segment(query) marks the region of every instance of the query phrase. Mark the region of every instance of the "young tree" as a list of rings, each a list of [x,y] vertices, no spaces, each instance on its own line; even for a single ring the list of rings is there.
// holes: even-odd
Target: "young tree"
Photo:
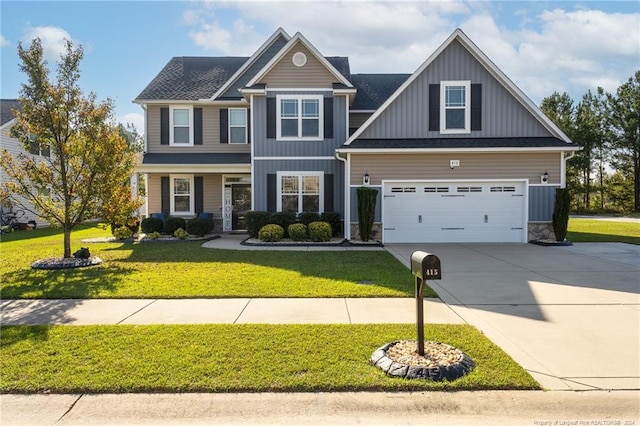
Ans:
[[[64,257],[71,257],[70,235],[72,230],[85,219],[92,217],[124,216],[129,215],[140,205],[140,201],[132,197],[131,190],[127,184],[136,162],[135,150],[131,149],[119,132],[114,122],[112,100],[98,102],[94,93],[85,96],[79,85],[80,71],[79,66],[83,56],[82,47],[74,48],[71,41],[66,41],[66,50],[58,62],[55,80],[50,80],[48,66],[43,57],[43,49],[39,39],[35,39],[27,50],[18,44],[18,53],[22,62],[19,69],[26,74],[27,82],[22,84],[20,95],[22,111],[15,111],[16,122],[11,131],[11,136],[17,138],[26,148],[33,143],[50,150],[50,156],[39,162],[27,154],[14,158],[4,149],[0,159],[0,164],[9,176],[9,181],[4,184],[9,192],[21,195],[32,203],[36,214],[64,229]]]

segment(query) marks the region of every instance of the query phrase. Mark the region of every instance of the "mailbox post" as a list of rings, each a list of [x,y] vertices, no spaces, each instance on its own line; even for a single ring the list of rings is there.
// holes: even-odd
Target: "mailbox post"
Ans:
[[[436,280],[441,280],[441,269],[440,260],[436,255],[421,251],[414,251],[411,256],[411,271],[415,278],[416,313],[417,335],[417,347],[419,355],[424,356],[424,320],[423,303],[425,283],[427,279]]]

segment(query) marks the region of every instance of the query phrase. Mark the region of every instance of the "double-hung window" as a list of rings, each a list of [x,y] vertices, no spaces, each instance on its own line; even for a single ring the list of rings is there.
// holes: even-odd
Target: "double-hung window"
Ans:
[[[277,139],[282,140],[323,140],[323,95],[277,95]]]
[[[229,108],[229,143],[234,144],[246,144],[248,139],[247,136],[247,109],[243,108]]]
[[[190,215],[194,213],[193,177],[193,175],[170,175],[170,211],[172,215]]]
[[[323,176],[323,172],[279,172],[278,195],[278,211],[282,211],[299,213],[304,212],[312,212],[321,213]]]
[[[442,81],[440,85],[441,90],[440,133],[470,133],[470,109],[470,81]]]
[[[193,145],[193,111],[192,107],[173,106],[170,110],[170,145],[183,146],[189,146]]]
[[[51,156],[50,155],[50,148],[47,146],[41,145],[35,135],[29,135],[29,154],[47,157]]]

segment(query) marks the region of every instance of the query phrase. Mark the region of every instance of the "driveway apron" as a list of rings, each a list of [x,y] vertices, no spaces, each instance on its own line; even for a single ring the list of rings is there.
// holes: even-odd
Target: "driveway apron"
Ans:
[[[428,282],[444,302],[465,321],[479,329],[528,371],[544,388],[553,390],[640,389],[640,246],[620,243],[583,243],[568,247],[545,247],[529,244],[389,244],[387,250],[409,267],[410,254],[417,249],[436,254],[442,262],[442,280]]]

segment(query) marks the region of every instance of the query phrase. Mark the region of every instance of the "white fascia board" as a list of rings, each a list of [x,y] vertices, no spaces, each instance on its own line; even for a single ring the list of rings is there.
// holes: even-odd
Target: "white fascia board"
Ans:
[[[354,94],[354,96],[357,92],[357,89],[353,88],[350,88],[346,89],[333,89],[333,94],[336,95],[349,95]]]
[[[283,36],[288,42],[291,38],[281,26],[269,37],[269,39],[261,45],[258,49],[227,81],[223,86],[218,89],[210,99],[210,100],[214,100],[223,93],[256,61],[279,36]]]
[[[507,147],[501,148],[494,148],[489,147],[485,148],[389,148],[371,149],[349,148],[339,148],[335,151],[339,153],[362,154],[414,154],[437,153],[517,153],[540,152],[552,152],[577,151],[581,149],[580,147],[541,147],[519,148],[511,148]]]
[[[133,103],[141,105],[169,105],[167,104],[176,105],[199,105],[203,106],[212,105],[241,105],[245,106],[249,104],[245,99],[233,100],[220,100],[212,101],[208,99],[192,100],[146,100]]]
[[[300,32],[297,32],[279,52],[256,74],[252,80],[247,83],[248,88],[249,87],[257,83],[292,49],[295,44],[299,41],[328,69],[341,83],[348,87],[353,87],[353,85],[339,72],[326,59]]]
[[[263,87],[263,89],[259,89],[243,88],[244,89],[239,89],[240,93],[245,96],[250,95],[266,95],[266,91]]]
[[[139,173],[250,173],[251,169],[251,164],[238,164],[236,165],[222,164],[143,164],[136,167],[136,172]]]

